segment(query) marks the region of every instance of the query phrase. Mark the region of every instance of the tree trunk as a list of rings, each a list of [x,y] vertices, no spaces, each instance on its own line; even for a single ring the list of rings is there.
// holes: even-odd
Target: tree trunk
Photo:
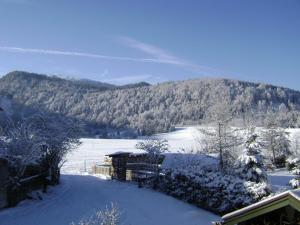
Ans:
[[[220,169],[223,171],[224,164],[223,159],[222,142],[221,144],[221,124],[219,121],[218,125],[218,129],[219,141],[219,151],[220,165]]]
[[[59,184],[60,178],[60,170],[58,166],[52,166],[51,169],[51,176],[50,174],[51,178],[51,183],[52,185],[56,185]]]

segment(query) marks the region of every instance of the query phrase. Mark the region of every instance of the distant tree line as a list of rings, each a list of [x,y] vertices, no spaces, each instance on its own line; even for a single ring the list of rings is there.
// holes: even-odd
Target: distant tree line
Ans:
[[[110,86],[102,83],[94,84],[84,81],[77,81],[20,72],[13,72],[0,79],[0,92],[22,104],[29,106],[38,106],[48,111],[61,114],[65,116],[78,119],[86,123],[86,130],[88,134],[99,135],[103,137],[120,136],[149,135],[155,133],[168,131],[179,125],[194,125],[205,122],[211,122],[215,111],[215,105],[227,104],[233,120],[236,124],[245,123],[250,114],[257,126],[267,125],[269,114],[275,114],[277,124],[282,127],[300,127],[300,92],[281,87],[226,79],[202,79],[163,83],[150,86],[144,83],[120,87]]]

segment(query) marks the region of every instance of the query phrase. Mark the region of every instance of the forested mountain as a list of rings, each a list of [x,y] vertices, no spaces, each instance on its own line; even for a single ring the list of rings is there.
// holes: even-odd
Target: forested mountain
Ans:
[[[300,126],[300,92],[286,88],[263,84],[226,79],[199,79],[164,83],[155,85],[150,85],[146,83],[142,83],[124,86],[117,86],[104,83],[82,80],[70,80],[23,72],[11,72],[0,79],[0,87],[1,95],[7,96],[20,104],[38,107],[51,112],[58,113],[84,121],[89,134],[98,134],[102,136],[119,135],[150,134],[169,130],[176,125],[192,125],[202,123],[205,118],[207,122],[214,113],[214,105],[219,104],[227,105],[237,121],[241,121],[247,115],[251,114],[258,125],[263,125],[268,114],[275,113],[278,122],[281,126],[288,127]]]

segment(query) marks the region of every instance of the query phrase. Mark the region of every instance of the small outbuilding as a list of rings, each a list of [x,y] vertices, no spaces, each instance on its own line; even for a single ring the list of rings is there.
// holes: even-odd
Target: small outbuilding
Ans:
[[[282,193],[266,199],[254,204],[223,216],[221,224],[226,225],[300,225],[300,188],[295,190],[287,191]]]
[[[115,153],[107,155],[107,156],[111,158],[112,172],[111,176],[114,180],[115,179],[122,181],[126,181],[126,176],[127,164],[128,158],[131,153],[132,152],[115,152]]]

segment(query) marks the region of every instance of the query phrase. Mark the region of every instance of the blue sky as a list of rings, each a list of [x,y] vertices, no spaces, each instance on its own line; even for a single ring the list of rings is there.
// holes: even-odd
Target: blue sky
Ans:
[[[89,0],[0,0],[0,75],[13,70],[24,70],[32,72],[61,75],[66,77],[83,78],[119,84],[146,81],[153,83],[176,80],[205,77],[224,77],[275,84],[300,90],[300,0],[294,0],[184,0],[155,0],[149,1],[133,0],[111,1]]]

